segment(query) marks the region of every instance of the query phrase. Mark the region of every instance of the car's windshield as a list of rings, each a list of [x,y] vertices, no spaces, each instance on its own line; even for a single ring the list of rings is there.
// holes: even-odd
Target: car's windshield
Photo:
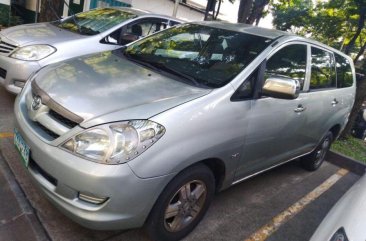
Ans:
[[[100,33],[113,27],[120,23],[132,18],[136,18],[136,15],[132,13],[118,9],[108,8],[100,8],[102,9],[97,9],[86,12],[79,13],[73,17],[70,17],[60,22],[56,22],[52,23],[60,28],[65,29],[85,35],[94,35]]]
[[[194,24],[184,24],[153,35],[128,46],[124,51],[125,56],[131,60],[138,62],[145,65],[176,76],[180,79],[184,80],[198,86],[202,86],[212,88],[217,88],[223,86],[229,82],[238,74],[261,52],[270,44],[271,40],[266,38],[250,34]]]

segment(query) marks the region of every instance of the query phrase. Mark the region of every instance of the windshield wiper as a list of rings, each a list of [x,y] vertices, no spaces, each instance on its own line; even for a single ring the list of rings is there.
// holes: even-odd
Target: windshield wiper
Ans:
[[[161,71],[160,69],[148,62],[147,62],[140,60],[137,59],[132,57],[132,56],[124,50],[127,48],[123,47],[122,46],[122,51],[121,51],[123,55],[124,56],[129,60],[143,66],[154,70],[160,73]]]
[[[163,71],[170,74],[178,77],[185,80],[184,82],[188,81],[192,83],[196,86],[202,86],[194,77],[178,71],[162,63],[154,62],[143,61],[135,58],[125,51],[126,49],[127,48],[122,48],[122,53],[127,59],[132,61],[136,63],[154,70],[160,73]]]
[[[169,73],[177,76],[184,79],[189,81],[193,83],[196,86],[201,86],[201,84],[193,77],[189,75],[176,70],[176,69],[170,67],[165,64],[161,63],[152,63],[149,65],[154,65],[155,67],[163,70]]]

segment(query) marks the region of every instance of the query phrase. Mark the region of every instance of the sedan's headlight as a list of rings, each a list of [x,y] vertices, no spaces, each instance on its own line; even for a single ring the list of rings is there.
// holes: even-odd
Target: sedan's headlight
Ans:
[[[165,134],[165,128],[161,125],[148,120],[134,120],[125,122],[117,123],[95,127],[78,134],[61,145],[62,148],[74,154],[98,163],[109,164],[120,164],[131,160],[146,150]]]
[[[31,61],[35,61],[40,60],[54,53],[57,50],[53,47],[48,45],[31,45],[29,46],[21,47],[11,54],[10,57],[22,60]]]
[[[342,227],[338,229],[334,234],[329,241],[349,241],[349,240],[347,236],[343,227]]]

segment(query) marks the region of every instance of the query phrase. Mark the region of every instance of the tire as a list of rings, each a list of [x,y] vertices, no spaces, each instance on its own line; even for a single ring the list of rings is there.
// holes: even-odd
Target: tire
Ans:
[[[362,140],[366,141],[366,128],[363,132],[362,136],[361,137]]]
[[[171,241],[180,240],[192,231],[201,220],[206,212],[213,198],[215,190],[215,179],[213,174],[209,168],[203,164],[199,164],[186,169],[177,175],[166,187],[160,195],[153,208],[145,224],[145,229],[152,240],[159,241]],[[170,207],[172,211],[168,212],[168,207]],[[187,190],[192,195],[187,195]],[[195,193],[197,197],[194,196]]]
[[[303,168],[309,171],[314,171],[318,169],[324,161],[325,156],[330,147],[333,140],[333,136],[332,132],[329,131],[315,149],[314,151],[307,155],[302,157],[300,160]]]

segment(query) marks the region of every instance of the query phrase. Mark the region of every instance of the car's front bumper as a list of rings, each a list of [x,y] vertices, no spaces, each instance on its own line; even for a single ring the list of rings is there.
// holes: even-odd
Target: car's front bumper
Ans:
[[[169,175],[152,178],[143,179],[136,176],[131,169],[128,164],[112,165],[105,165],[92,162],[75,156],[54,146],[48,144],[41,140],[33,131],[25,118],[19,105],[19,96],[15,105],[16,127],[30,148],[30,164],[28,170],[31,175],[39,185],[48,198],[53,203],[66,215],[78,223],[89,228],[103,230],[135,228],[143,225],[150,211],[159,195],[171,178]],[[101,204],[93,204],[82,200],[78,197],[79,192],[89,194],[96,197],[105,197],[109,199]]]
[[[40,69],[41,68],[40,64],[36,61],[23,61],[8,57],[4,55],[0,55],[0,82],[10,93],[18,94],[32,73]]]

